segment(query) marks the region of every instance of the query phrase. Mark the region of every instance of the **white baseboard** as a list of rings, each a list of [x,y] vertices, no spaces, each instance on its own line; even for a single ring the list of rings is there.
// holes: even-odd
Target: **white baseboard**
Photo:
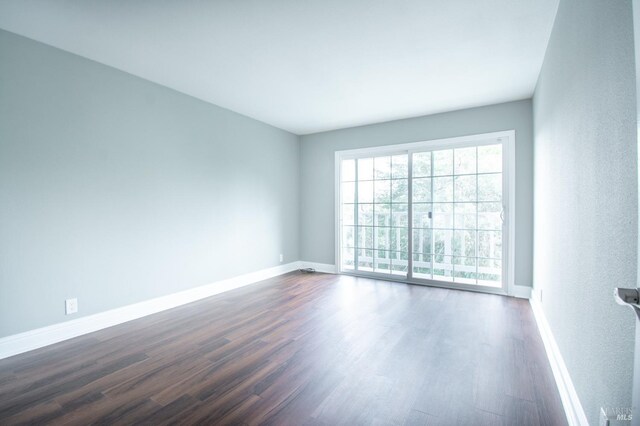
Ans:
[[[315,262],[301,261],[301,268],[314,268],[317,272],[328,273],[334,274],[338,272],[336,265],[320,263]]]
[[[556,342],[539,301],[538,292],[534,291],[533,296],[530,300],[531,305],[545,348],[559,392],[565,412],[569,426],[588,426],[589,424],[565,363]]]
[[[532,294],[532,288],[527,286],[515,285],[514,284],[513,289],[511,296],[518,298],[530,299]]]
[[[269,268],[168,295],[68,321],[1,338],[0,339],[0,359],[26,352],[79,336],[149,315],[189,303],[218,294],[245,286],[299,269],[303,263],[298,261]]]

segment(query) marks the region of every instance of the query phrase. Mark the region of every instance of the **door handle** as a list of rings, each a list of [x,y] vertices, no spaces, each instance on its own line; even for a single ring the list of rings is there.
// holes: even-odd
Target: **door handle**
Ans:
[[[640,290],[636,288],[615,288],[613,293],[615,301],[619,304],[624,306],[628,306],[632,308],[635,312],[640,321]]]

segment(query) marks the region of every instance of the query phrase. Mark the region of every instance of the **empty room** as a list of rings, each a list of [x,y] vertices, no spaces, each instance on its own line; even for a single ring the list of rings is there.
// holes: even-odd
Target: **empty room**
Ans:
[[[640,426],[640,292],[638,244],[638,147],[640,71],[640,0],[0,0],[0,425],[545,425]]]

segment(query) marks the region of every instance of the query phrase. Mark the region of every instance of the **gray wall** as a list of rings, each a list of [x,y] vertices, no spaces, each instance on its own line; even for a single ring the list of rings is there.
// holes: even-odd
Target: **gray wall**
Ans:
[[[600,406],[629,407],[631,403],[634,321],[632,310],[615,305],[611,292],[615,286],[633,286],[636,281],[637,220],[637,181],[635,81],[631,2],[627,0],[561,0],[555,23],[534,98],[535,158],[535,211],[534,287],[542,291],[542,306],[590,423],[596,425]]]
[[[279,264],[279,254],[283,252],[286,262],[298,260],[298,170],[299,144],[297,136],[88,60],[0,30],[0,337],[156,297]],[[64,316],[64,299],[78,296],[80,312],[76,315]]]
[[[301,136],[301,222],[301,256],[302,260],[331,264],[335,264],[334,199],[334,152],[340,150],[387,145],[515,129],[516,133],[516,233],[515,284],[526,286],[532,286],[532,216],[533,212],[532,117],[532,106],[530,100],[519,101],[384,123]]]

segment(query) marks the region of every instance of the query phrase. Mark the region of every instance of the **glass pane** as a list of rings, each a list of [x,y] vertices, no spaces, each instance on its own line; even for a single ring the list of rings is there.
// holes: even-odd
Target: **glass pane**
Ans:
[[[378,250],[374,250],[374,268],[375,272],[386,273],[391,273],[391,265],[390,254],[388,251]]]
[[[374,181],[375,195],[375,203],[387,203],[391,202],[391,180],[378,180]]]
[[[394,203],[401,202],[408,202],[408,179],[396,179],[392,181],[392,200]]]
[[[432,211],[432,204],[413,204],[413,228],[431,228],[431,220],[430,215]]]
[[[457,202],[467,202],[476,201],[477,194],[476,191],[477,188],[476,175],[469,175],[465,176],[455,176],[455,187],[454,200]]]
[[[358,203],[373,203],[373,181],[363,181],[358,183]]]
[[[433,178],[433,202],[453,202],[453,177],[440,177],[438,178]]]
[[[355,212],[355,204],[343,204],[342,209],[342,224],[345,225],[353,225],[355,224],[354,220]]]
[[[478,259],[478,284],[483,285],[497,287],[501,287],[502,267],[502,261],[495,259]]]
[[[452,244],[453,230],[433,230],[434,250],[434,254],[449,255],[453,255]]]
[[[478,228],[488,230],[502,230],[502,220],[500,215],[502,210],[502,203],[478,203]]]
[[[476,229],[476,203],[454,203],[455,227],[457,229]]]
[[[343,182],[348,181],[355,181],[355,160],[351,159],[352,160],[343,160],[341,164],[341,179]]]
[[[354,269],[354,255],[355,251],[353,248],[349,248],[345,247],[346,248],[342,248],[341,258],[342,260],[342,269],[345,270],[350,270]]]
[[[408,252],[408,232],[407,228],[391,228],[390,237],[391,235],[391,250],[402,252]]]
[[[491,258],[502,259],[502,231],[478,231],[478,257]]]
[[[453,258],[454,268],[454,281],[459,283],[472,284],[476,284],[477,275],[476,272],[476,258],[455,257]]]
[[[431,266],[432,256],[423,254],[413,254],[413,275],[415,278],[430,279],[432,278],[431,273]]]
[[[453,150],[442,150],[440,151],[433,151],[433,176],[444,176],[453,175]]]
[[[404,154],[400,155],[392,156],[392,178],[408,178],[408,164],[407,166],[408,158],[408,154]]]
[[[468,148],[455,149],[454,154],[454,174],[458,175],[465,174],[476,174],[476,147],[470,147]]]
[[[355,245],[355,228],[352,226],[343,226],[342,229],[342,242],[341,242],[343,247],[354,247]]]
[[[345,203],[354,203],[355,201],[355,183],[351,182],[347,182],[349,183],[342,183],[341,186],[341,190],[342,202]]]
[[[437,280],[446,281],[452,281],[453,277],[453,265],[451,256],[439,255],[433,255],[433,279]]]
[[[343,182],[353,182],[356,178],[356,160],[342,160],[342,162],[340,165],[340,180]]]
[[[389,179],[391,176],[391,157],[376,157],[374,160],[374,175],[375,179]]]
[[[373,180],[373,158],[364,158],[362,159],[358,159],[358,167],[357,174],[358,174],[357,178],[359,181],[366,180]]]
[[[358,204],[358,226],[373,226],[373,204]]]
[[[392,252],[391,254],[392,274],[402,275],[406,275],[408,270],[408,255],[406,251],[404,252]]]
[[[413,159],[412,170],[413,177],[431,177],[431,152],[424,152],[422,153],[414,153],[412,159]]]
[[[495,268],[501,268],[501,260],[499,259],[479,258],[478,261],[479,272],[488,273],[495,273]]]
[[[478,201],[502,201],[502,174],[498,173],[499,174],[492,174],[478,175]]]
[[[408,227],[408,204],[392,204],[392,216],[391,225],[394,227]]]
[[[415,178],[412,183],[413,199],[413,203],[424,202],[431,202],[431,178]]]
[[[479,146],[478,149],[478,173],[485,173],[502,172],[502,144],[493,145]]]
[[[476,231],[463,231],[455,230],[453,234],[453,252],[454,256],[472,257],[476,258]]]
[[[376,241],[375,242],[376,244],[375,249],[390,250],[391,246],[390,242],[391,228],[375,228]]]
[[[374,226],[391,226],[391,204],[375,204],[375,221]]]
[[[413,232],[413,252],[415,253],[432,254],[432,229],[414,229]]]
[[[453,204],[447,203],[439,203],[437,204],[433,204],[433,221],[432,219],[433,228],[449,229],[453,229]]]
[[[373,250],[358,249],[358,270],[372,272],[373,270]]]
[[[358,248],[362,248],[373,249],[373,227],[358,227]]]

